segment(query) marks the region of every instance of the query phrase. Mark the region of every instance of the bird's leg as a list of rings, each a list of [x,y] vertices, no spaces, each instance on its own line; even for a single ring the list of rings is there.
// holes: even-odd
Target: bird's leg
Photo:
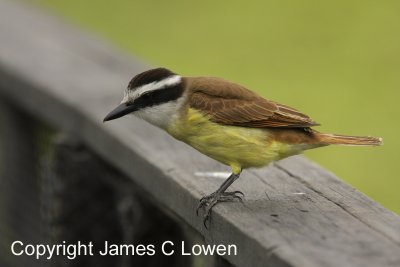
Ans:
[[[219,202],[223,202],[232,201],[236,199],[242,202],[242,198],[245,195],[241,191],[225,192],[228,187],[236,180],[240,177],[240,173],[234,174],[233,172],[223,183],[216,191],[209,195],[202,197],[199,202],[196,212],[198,216],[198,210],[204,206],[206,207],[205,213],[203,221],[204,226],[207,228],[206,222],[210,219],[211,211],[214,206]]]

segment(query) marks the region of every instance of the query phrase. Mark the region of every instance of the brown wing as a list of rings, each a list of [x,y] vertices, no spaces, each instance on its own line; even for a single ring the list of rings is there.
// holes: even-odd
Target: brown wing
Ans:
[[[242,86],[218,78],[199,77],[195,78],[187,78],[190,84],[191,93],[189,99],[189,103],[190,107],[198,110],[211,117],[212,121],[228,125],[259,128],[274,127],[296,127],[303,128],[320,125],[313,121],[306,115],[292,108],[265,99]]]

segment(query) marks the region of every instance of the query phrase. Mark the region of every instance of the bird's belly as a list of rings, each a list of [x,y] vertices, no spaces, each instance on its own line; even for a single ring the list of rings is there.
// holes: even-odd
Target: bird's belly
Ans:
[[[171,124],[167,131],[176,138],[190,145],[197,150],[206,155],[222,163],[230,166],[234,169],[239,169],[253,167],[262,167],[272,162],[291,155],[296,154],[295,148],[291,145],[278,142],[272,140],[271,135],[266,129],[261,129],[240,127],[223,125],[212,122],[198,111],[191,109],[188,113],[186,119],[180,119]]]

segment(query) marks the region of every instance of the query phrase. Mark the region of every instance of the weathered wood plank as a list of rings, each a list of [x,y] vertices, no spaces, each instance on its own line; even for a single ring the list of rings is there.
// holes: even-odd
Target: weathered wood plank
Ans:
[[[159,203],[201,232],[209,243],[238,244],[239,255],[225,257],[231,262],[239,266],[400,266],[400,218],[342,182],[337,178],[302,157],[290,158],[266,169],[246,171],[232,188],[242,190],[246,195],[246,203],[225,203],[214,208],[210,231],[203,228],[201,219],[194,214],[199,197],[215,190],[223,180],[210,177],[198,176],[195,172],[228,171],[225,167],[203,156],[142,121],[132,118],[128,118],[102,125],[102,118],[120,99],[122,90],[132,75],[144,69],[143,65],[125,55],[39,11],[24,5],[5,0],[0,0],[0,32],[1,38],[0,61],[0,93],[31,113],[59,128],[68,131],[81,138],[105,159],[129,176]]]
[[[307,160],[302,157],[298,157],[298,159],[294,161],[285,160],[275,164],[281,168],[291,176],[299,180],[314,191],[335,204],[350,214],[358,219],[369,227],[380,233],[400,246],[400,233],[398,216],[379,205],[374,201],[347,184],[342,182],[331,173],[323,169],[319,166]],[[304,164],[307,164],[307,169],[304,168]]]
[[[0,99],[0,121],[3,125],[0,129],[0,266],[24,266],[29,265],[33,267],[42,266],[43,260],[32,262],[29,256],[14,257],[9,249],[11,243],[16,240],[23,240],[32,243],[39,243],[47,237],[43,231],[43,222],[40,215],[40,189],[39,185],[40,175],[38,171],[39,158],[37,137],[38,127],[31,118],[2,99]]]
[[[184,267],[191,266],[191,259],[177,254],[169,256],[159,253],[152,256],[144,255],[139,257],[123,255],[118,257],[107,255],[102,257],[98,251],[103,248],[106,240],[109,244],[152,244],[159,247],[166,239],[176,243],[183,241],[190,243],[179,224],[169,218],[151,203],[144,198],[129,179],[123,176],[111,166],[102,160],[77,140],[69,136],[58,136],[54,145],[51,162],[51,176],[46,183],[50,193],[47,201],[54,204],[49,223],[51,227],[52,243],[59,244],[65,241],[70,244],[75,244],[79,241],[86,243],[93,242],[93,257],[81,257],[77,260],[72,261],[63,256],[54,258],[51,266],[75,267],[84,266],[94,266],[98,267],[107,266],[169,266]],[[92,222],[96,223],[94,228]]]

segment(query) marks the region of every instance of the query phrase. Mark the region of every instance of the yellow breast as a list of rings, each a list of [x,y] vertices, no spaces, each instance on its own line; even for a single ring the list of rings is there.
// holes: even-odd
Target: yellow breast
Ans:
[[[187,113],[174,121],[166,128],[167,132],[177,139],[182,141],[190,145],[202,153],[224,164],[231,166],[234,173],[238,173],[242,169],[252,167],[262,167],[272,162],[300,152],[292,145],[282,143],[272,140],[271,135],[266,129],[261,129],[241,127],[222,125],[211,121],[199,111],[194,109],[189,109]]]

